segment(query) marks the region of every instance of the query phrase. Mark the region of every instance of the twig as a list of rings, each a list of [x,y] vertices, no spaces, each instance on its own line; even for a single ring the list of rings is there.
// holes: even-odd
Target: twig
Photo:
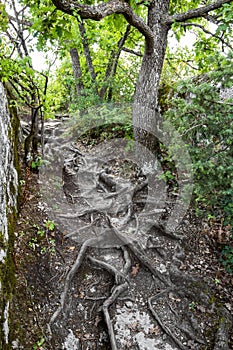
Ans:
[[[156,214],[166,213],[167,210],[165,209],[153,209],[155,210],[148,212],[147,210],[144,214],[144,212],[140,213],[141,218],[142,217],[147,216],[145,217],[150,216]]]
[[[124,47],[123,46],[122,50],[131,54],[135,55],[139,57],[143,57],[143,54],[139,52],[137,52],[134,50]]]
[[[183,23],[181,21],[180,25],[184,27],[191,26],[199,28],[204,32],[207,34],[212,36],[213,37],[214,37],[220,41],[224,44],[229,48],[230,48],[232,51],[233,47],[221,37],[216,34],[211,32],[208,30],[203,26],[197,23],[191,22],[189,22]]]

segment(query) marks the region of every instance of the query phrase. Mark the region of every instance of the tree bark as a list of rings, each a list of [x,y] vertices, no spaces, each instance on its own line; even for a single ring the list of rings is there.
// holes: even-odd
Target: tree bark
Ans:
[[[79,96],[83,94],[84,87],[82,79],[82,74],[79,55],[77,48],[71,48],[69,52],[70,52],[70,54],[72,65],[74,76],[75,81],[75,85],[77,96]]]
[[[134,97],[133,112],[133,121],[135,137],[136,140],[153,152],[159,152],[159,140],[153,135],[157,135],[160,125],[160,121],[158,107],[158,88],[164,60],[167,43],[167,37],[169,29],[169,26],[160,19],[169,12],[169,0],[162,1],[153,1],[148,11],[148,24],[153,34],[155,39],[152,46],[150,41],[146,41],[145,51]]]
[[[85,56],[89,72],[91,77],[92,83],[96,84],[96,75],[92,60],[91,54],[90,52],[88,40],[87,38],[85,26],[83,21],[79,23],[79,28],[82,40],[84,51]]]

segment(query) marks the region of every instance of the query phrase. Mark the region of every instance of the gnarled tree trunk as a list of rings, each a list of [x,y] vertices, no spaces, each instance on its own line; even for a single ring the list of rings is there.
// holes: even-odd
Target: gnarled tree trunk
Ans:
[[[154,151],[158,152],[159,142],[153,135],[158,134],[160,119],[158,111],[158,88],[164,60],[167,43],[167,37],[169,29],[169,26],[160,19],[168,13],[169,5],[169,0],[154,3],[152,2],[148,12],[148,24],[153,34],[154,40],[146,43],[145,51],[134,98],[133,111],[133,123],[135,130],[135,139],[141,143],[151,151],[154,152]]]

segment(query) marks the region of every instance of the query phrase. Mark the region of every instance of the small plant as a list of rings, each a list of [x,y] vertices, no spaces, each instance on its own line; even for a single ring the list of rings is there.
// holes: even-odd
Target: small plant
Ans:
[[[38,226],[37,224],[33,224],[33,228],[37,229],[36,230],[36,236],[31,238],[28,244],[33,250],[40,247],[40,251],[42,254],[47,252],[48,250],[51,254],[55,254],[55,239],[51,238],[48,238],[47,235],[48,231],[52,232],[55,228],[55,224],[52,220],[47,220],[43,226],[43,227]],[[46,245],[42,245],[42,239],[46,237],[47,243]]]
[[[41,253],[44,254],[42,253],[46,253],[47,249],[44,245],[41,249]]]
[[[159,177],[159,179],[164,180],[167,182],[169,180],[173,180],[175,179],[175,175],[172,174],[170,170],[165,171],[167,172],[161,174]]]
[[[222,255],[220,259],[221,264],[222,263],[226,270],[229,274],[233,274],[233,247],[226,245],[222,251]]]
[[[197,303],[195,302],[191,302],[189,305],[189,309],[192,311],[194,311],[196,309]]]
[[[46,220],[45,226],[49,231],[53,231],[55,228],[55,223],[53,221],[49,220],[47,222]]]
[[[42,164],[42,158],[39,156],[38,156],[35,161],[32,161],[31,166],[32,169],[38,169]]]
[[[39,237],[44,237],[45,236],[45,232],[44,229],[40,228],[38,225],[34,224],[33,227],[36,228],[37,232],[37,235],[41,236]]]
[[[32,237],[28,244],[30,248],[31,247],[34,251],[35,249],[38,244],[38,238],[37,237],[33,237],[33,239]]]
[[[33,350],[41,350],[45,349],[41,346],[45,343],[45,339],[42,337],[39,341],[35,342],[37,343],[33,345]]]
[[[52,255],[56,254],[55,253],[55,240],[51,238],[49,240],[50,246],[49,250]]]

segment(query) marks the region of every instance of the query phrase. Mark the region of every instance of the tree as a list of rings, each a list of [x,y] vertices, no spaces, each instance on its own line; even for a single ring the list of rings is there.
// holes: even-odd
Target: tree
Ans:
[[[130,25],[134,27],[144,36],[145,42],[145,49],[140,72],[134,98],[133,113],[133,121],[136,139],[144,143],[145,139],[145,128],[148,133],[152,133],[157,128],[159,121],[158,112],[158,88],[166,51],[168,34],[171,28],[178,25],[185,27],[191,25],[188,21],[193,20],[195,25],[197,19],[204,18],[206,22],[211,21],[217,21],[219,29],[222,24],[221,21],[221,13],[216,13],[217,10],[223,8],[229,10],[232,6],[232,0],[220,0],[210,3],[207,1],[190,1],[182,3],[168,0],[162,1],[154,1],[156,0],[129,3],[118,0],[112,0],[95,5],[85,4],[75,1],[70,1],[52,0],[53,4],[61,11],[82,20],[90,19],[95,21],[99,21],[108,16],[117,14],[123,16]],[[142,18],[137,13],[140,6],[146,7],[147,14]],[[154,147],[150,145],[151,141],[147,136],[147,146]],[[197,8],[192,8],[194,4]],[[197,7],[203,5],[205,6]]]
[[[40,1],[38,6],[36,2],[23,1],[30,6],[30,8],[29,20],[32,24],[31,30],[33,34],[38,40],[37,49],[45,51],[48,43],[52,43],[61,58],[67,57],[67,52],[69,54],[73,70],[74,79],[76,94],[76,101],[79,105],[79,109],[87,107],[83,102],[85,98],[89,99],[89,95],[95,95],[95,101],[97,102],[114,100],[119,94],[118,82],[127,81],[127,75],[131,76],[131,71],[137,72],[134,62],[141,60],[141,55],[140,50],[142,45],[141,35],[131,26],[124,20],[119,21],[117,17],[113,19],[108,16],[100,22],[89,21],[74,18],[55,9],[45,1]],[[132,66],[123,79],[122,78],[125,67],[124,61],[126,54],[128,65]],[[137,52],[131,50],[133,42],[137,42]],[[128,49],[128,53],[122,54]],[[119,70],[121,75],[119,79]]]
[[[32,24],[25,19],[27,11],[27,7],[18,7],[18,3],[14,0],[0,2],[0,13],[2,21],[0,29],[2,39],[0,43],[0,56],[1,60],[0,65],[0,77],[3,82],[7,82],[17,97],[17,103],[30,111],[30,131],[28,136],[26,137],[24,146],[25,150],[25,163],[30,162],[38,156],[38,123],[40,117],[43,125],[43,105],[45,101],[45,97],[48,81],[48,76],[42,73],[36,72],[33,67],[30,55],[32,38],[27,30]]]

